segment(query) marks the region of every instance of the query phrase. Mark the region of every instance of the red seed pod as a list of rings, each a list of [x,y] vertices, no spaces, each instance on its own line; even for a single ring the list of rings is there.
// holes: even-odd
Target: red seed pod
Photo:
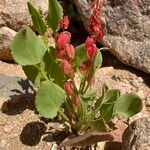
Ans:
[[[65,75],[66,75],[71,78],[75,77],[74,76],[74,71],[71,65],[66,59],[62,59],[61,62],[60,66],[64,74]]]
[[[88,47],[89,47],[95,44],[95,42],[94,38],[90,37],[87,37],[86,41],[85,42],[85,46]]]
[[[99,26],[100,22],[99,18],[95,17],[96,16],[91,16],[89,19],[89,25],[91,25],[91,27],[94,26]]]
[[[104,36],[104,32],[102,24],[99,18],[99,17],[102,12],[102,7],[104,3],[104,0],[96,0],[93,2],[92,9],[93,9],[93,13],[89,19],[88,24],[88,30],[90,34],[95,35],[95,38],[101,40],[102,40],[103,36]]]
[[[71,44],[66,44],[65,48],[67,55],[70,59],[73,59],[75,56],[75,49],[73,45]]]
[[[84,61],[79,67],[79,70],[84,72],[85,71],[91,66],[91,61],[89,60]]]
[[[67,31],[66,31],[59,33],[56,37],[56,43],[58,48],[60,49],[64,49],[66,45],[66,44],[70,43],[71,39],[71,33]]]
[[[101,40],[104,36],[104,31],[101,27],[101,29],[97,35],[97,39]]]
[[[56,52],[56,57],[60,59],[63,59],[65,55],[66,51],[65,53],[65,49],[57,49]]]
[[[96,8],[93,10],[93,14],[96,16],[99,16],[101,12],[101,9],[100,8]]]
[[[96,45],[92,45],[92,46],[87,47],[86,51],[87,49],[87,56],[91,59],[92,59],[96,56],[97,52],[97,48]]]
[[[64,89],[68,95],[69,93],[71,96],[74,92],[74,87],[71,81],[68,81],[64,83]]]
[[[75,106],[78,107],[80,106],[80,101],[78,96],[77,95],[73,95],[75,96],[72,96],[72,99]]]
[[[69,20],[68,16],[64,16],[61,20],[60,23],[60,27],[64,29],[67,29],[69,25]]]

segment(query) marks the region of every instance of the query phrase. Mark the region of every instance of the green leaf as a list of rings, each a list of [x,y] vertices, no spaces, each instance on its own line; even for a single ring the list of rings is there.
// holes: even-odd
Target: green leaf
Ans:
[[[111,103],[115,102],[120,95],[120,91],[116,89],[114,89],[108,90],[108,88],[105,84],[103,87],[102,96],[96,101],[95,105],[96,109],[99,109],[103,104],[107,103]]]
[[[59,62],[57,62],[55,58],[53,49],[50,49],[49,53],[48,51],[47,51],[44,56],[41,62],[38,66],[44,71],[48,78],[52,79],[54,83],[58,84],[58,85],[62,86],[63,84],[64,77],[61,71],[59,64]],[[45,80],[41,72],[40,73],[40,69],[39,71],[36,66],[32,65],[27,65],[29,66],[24,66],[22,67],[26,75],[30,81],[38,87],[39,87],[40,83],[44,81]]]
[[[133,93],[129,93],[131,94],[125,94],[119,97],[115,105],[116,112],[115,113],[122,116],[127,118],[132,116],[138,113],[142,110],[143,104],[142,106],[142,101],[140,97]]]
[[[43,41],[35,35],[35,33],[28,27],[19,31],[14,38],[11,49],[12,49],[12,53],[15,60],[17,62],[23,66],[30,65],[38,64],[42,59],[44,55],[47,50],[47,48]]]
[[[101,67],[102,63],[102,55],[100,51],[98,51],[94,61],[94,69],[99,68]]]
[[[100,119],[90,121],[89,123],[91,127],[92,130],[96,131],[100,131],[107,132],[106,124],[105,123],[104,119],[100,118]]]
[[[22,68],[24,72],[27,77],[32,83],[38,87],[40,86],[40,84],[44,79],[43,80],[42,75],[38,69],[34,66],[22,66]]]
[[[63,85],[63,83],[64,77],[58,61],[56,60],[55,53],[55,49],[51,47],[50,50],[50,52],[47,52],[45,55],[41,64],[41,66],[48,76],[52,79],[53,79],[53,82],[61,86]]]
[[[100,109],[100,116],[107,122],[108,122],[114,117],[115,113],[115,106],[114,108],[116,101],[120,95],[120,91],[116,89],[110,89],[112,90],[107,90],[102,99],[99,107]]]
[[[115,102],[120,95],[120,91],[116,89],[111,89],[107,91],[106,92],[104,95],[103,100],[102,98],[102,103],[101,104],[107,103],[111,103]]]
[[[60,21],[63,16],[63,11],[62,7],[58,1],[56,0],[49,0],[49,9],[47,18],[47,22],[50,27],[51,27],[54,32],[57,31],[58,31],[58,30],[60,26]]]
[[[42,83],[41,84],[37,93],[35,104],[36,104],[36,107],[38,111],[43,117],[47,118],[51,118],[51,119],[55,117],[56,115],[57,117],[57,113],[67,96],[66,95],[64,90],[54,83],[49,81],[45,81]]]
[[[81,64],[86,60],[87,60],[87,56],[85,46],[84,44],[77,46],[76,49],[76,56],[73,62],[73,66],[76,67],[77,67]]]
[[[114,104],[112,103],[110,104],[103,104],[100,109],[100,117],[104,119],[106,121],[104,122],[109,122],[114,116],[115,115],[115,111]]]
[[[88,91],[82,96],[82,97],[86,99],[87,98],[91,98],[91,99],[95,97],[96,97],[96,91],[90,91],[92,90]]]
[[[32,3],[28,2],[28,8],[31,15],[33,24],[35,28],[39,33],[43,35],[46,31],[46,25],[42,18],[42,17],[39,12],[33,5]]]

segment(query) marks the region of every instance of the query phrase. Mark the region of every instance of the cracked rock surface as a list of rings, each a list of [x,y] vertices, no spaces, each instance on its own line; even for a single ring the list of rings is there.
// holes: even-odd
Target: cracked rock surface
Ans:
[[[150,146],[150,118],[148,117],[144,117],[146,118],[141,118],[131,123],[125,131],[123,135],[123,139],[124,145],[123,150],[130,150],[133,145],[134,149],[139,150],[149,150]]]

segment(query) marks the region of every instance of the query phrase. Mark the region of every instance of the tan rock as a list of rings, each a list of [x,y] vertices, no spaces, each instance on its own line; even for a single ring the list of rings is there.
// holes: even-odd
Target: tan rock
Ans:
[[[15,36],[16,32],[15,31],[11,29],[6,27],[2,27],[1,29],[0,27],[0,59],[6,61],[10,61],[14,60],[12,58],[10,47],[11,44],[14,36]]]

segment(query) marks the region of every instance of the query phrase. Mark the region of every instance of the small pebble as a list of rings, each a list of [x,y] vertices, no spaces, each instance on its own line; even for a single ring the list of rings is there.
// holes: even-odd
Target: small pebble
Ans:
[[[2,140],[1,140],[0,144],[0,148],[4,149],[5,147],[5,149],[10,146],[10,145],[9,141],[8,141],[4,139]]]
[[[6,124],[4,127],[4,131],[5,133],[9,133],[13,130],[13,126]]]
[[[50,144],[45,144],[42,150],[50,150],[51,146],[51,144],[49,145]]]
[[[18,134],[14,134],[14,138],[17,138],[19,135]]]
[[[53,144],[51,148],[51,150],[57,150],[58,148],[57,144]]]

